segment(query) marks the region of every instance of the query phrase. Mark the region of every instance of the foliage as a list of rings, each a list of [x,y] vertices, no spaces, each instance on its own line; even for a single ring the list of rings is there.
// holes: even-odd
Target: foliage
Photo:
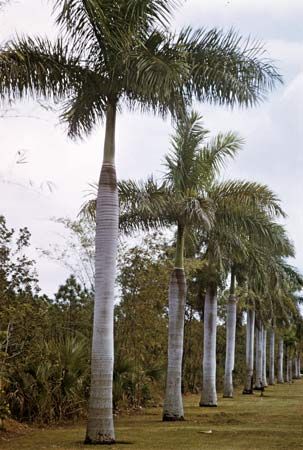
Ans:
[[[170,264],[165,256],[168,246],[163,236],[156,234],[144,239],[141,245],[128,248],[125,246],[120,249],[118,271],[118,285],[120,289],[120,301],[115,310],[115,329],[116,359],[115,368],[116,372],[115,387],[126,388],[120,397],[128,398],[131,405],[139,405],[151,399],[153,390],[159,399],[159,383],[155,390],[155,381],[163,383],[163,377],[166,358],[167,338],[167,286],[170,269]],[[128,365],[128,376],[125,378],[125,367],[123,377],[121,377],[121,367]],[[117,392],[113,394],[117,396]]]
[[[170,113],[177,115],[184,110],[194,97],[201,101],[233,106],[237,104],[247,106],[257,104],[281,78],[271,61],[264,57],[264,48],[260,43],[243,39],[233,30],[226,32],[216,29],[202,29],[194,30],[187,26],[178,33],[168,31],[175,8],[179,2],[156,0],[145,2],[129,0],[119,1],[97,0],[55,0],[55,18],[61,32],[55,41],[38,37],[21,37],[7,43],[2,48],[0,54],[0,95],[13,100],[22,99],[30,96],[38,99],[42,97],[61,102],[61,120],[67,124],[69,137],[77,137],[90,133],[94,126],[104,119],[108,105],[121,110],[123,106],[151,111],[163,115]]]
[[[26,255],[26,251],[30,244],[30,232],[25,228],[21,229],[18,234],[7,228],[5,219],[1,216],[0,225],[0,254],[1,262],[0,277],[1,287],[0,318],[1,348],[0,371],[1,381],[12,415],[21,419],[47,421],[60,419],[82,412],[87,388],[88,372],[90,328],[86,326],[91,320],[91,296],[78,285],[73,277],[68,280],[65,286],[61,287],[54,301],[38,295],[39,291],[34,264]],[[84,309],[88,320],[82,321]]]
[[[0,406],[3,419],[7,416],[8,406],[13,417],[21,420],[36,421],[44,423],[72,419],[85,415],[89,385],[90,352],[92,328],[93,292],[89,291],[72,275],[60,286],[52,299],[40,295],[33,261],[27,258],[26,252],[30,245],[30,234],[25,228],[18,233],[9,229],[2,217],[0,234],[2,263],[1,282],[0,324],[1,342],[0,373],[3,392]],[[134,244],[130,241],[120,241],[115,313],[114,407],[117,411],[161,404],[164,390],[164,379],[167,356],[167,333],[168,319],[167,288],[176,242],[167,234],[154,232],[140,235],[140,243]],[[198,258],[189,247],[184,263],[188,279],[188,291],[185,317],[183,370],[183,393],[197,393],[201,386],[201,368],[203,336],[203,308],[205,289],[208,279],[208,266],[202,253]],[[277,322],[287,312],[288,328],[284,327],[285,343],[293,355],[302,349],[302,323],[296,306],[296,297],[287,290],[281,298],[285,309],[274,307]],[[247,306],[247,298],[253,294],[244,282],[235,289],[238,300],[238,310],[234,382],[236,386],[242,384],[245,367],[245,335],[246,331],[244,312]],[[219,390],[222,385],[225,356],[225,324],[226,304],[229,293],[222,284],[218,297],[219,320],[217,338],[217,383]],[[301,276],[288,264],[285,268],[284,280],[280,287],[299,291]],[[267,299],[258,306],[266,309],[269,303]],[[87,239],[79,241],[79,246],[86,245]],[[254,294],[254,302],[258,305],[258,294]],[[287,294],[290,302],[285,300]]]

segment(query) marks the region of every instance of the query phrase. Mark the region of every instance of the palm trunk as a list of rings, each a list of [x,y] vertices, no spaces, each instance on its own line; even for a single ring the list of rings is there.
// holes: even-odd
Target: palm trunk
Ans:
[[[204,311],[204,334],[203,357],[203,382],[200,402],[200,406],[217,406],[216,379],[216,337],[217,315],[217,286],[208,286],[206,291]]]
[[[163,421],[171,421],[184,420],[184,413],[181,389],[182,375],[183,342],[184,330],[184,314],[186,295],[186,280],[183,266],[184,238],[184,228],[179,225],[178,228],[175,267],[172,272],[170,280],[169,291],[169,324],[168,347],[168,361],[166,387],[165,398],[163,412]]]
[[[289,357],[289,381],[290,383],[293,382],[293,358],[291,357]]]
[[[293,361],[294,376],[293,377],[294,379],[298,379],[299,378],[298,375],[298,370],[297,359],[297,355],[295,355]]]
[[[300,380],[301,376],[301,357],[299,352],[297,359],[298,369],[298,377]]]
[[[271,329],[270,338],[270,358],[269,377],[269,385],[274,385],[275,383],[275,332],[273,328]]]
[[[254,358],[254,342],[255,320],[255,313],[254,309],[249,309],[247,313],[246,337],[246,379],[243,394],[253,394],[253,380]]]
[[[263,325],[262,330],[262,341],[263,345],[262,360],[262,383],[264,387],[268,386],[267,379],[267,331]]]
[[[235,346],[237,310],[237,300],[234,294],[235,282],[235,275],[232,269],[231,278],[230,294],[229,296],[227,308],[226,329],[226,354],[225,365],[224,388],[224,392],[223,397],[229,398],[233,398],[233,374],[235,358]]]
[[[109,105],[107,109],[103,164],[100,177],[97,197],[96,218],[95,297],[91,365],[91,382],[86,439],[84,443],[93,444],[111,444],[115,442],[112,408],[112,390],[114,354],[113,335],[114,286],[115,280],[119,209],[115,166],[114,162],[116,109],[115,105]]]
[[[256,321],[256,376],[255,389],[259,390],[262,388],[263,368],[263,344],[262,339],[263,335],[262,330],[263,325],[258,321],[258,324]]]
[[[286,345],[285,360],[285,382],[288,383],[289,383],[289,351],[287,346]]]
[[[290,375],[290,360],[289,349],[290,348],[286,347],[286,375],[285,380],[287,383],[291,382]]]
[[[278,371],[277,382],[280,383],[284,383],[284,377],[283,372],[284,372],[283,368],[284,354],[283,349],[284,351],[284,341],[282,337],[281,336],[279,340],[278,351]]]

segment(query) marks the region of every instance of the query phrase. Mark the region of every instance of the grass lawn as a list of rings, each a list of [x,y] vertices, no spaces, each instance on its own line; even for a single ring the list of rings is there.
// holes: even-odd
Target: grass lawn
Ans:
[[[292,384],[278,385],[267,388],[264,398],[258,392],[251,396],[243,396],[239,390],[234,399],[224,399],[219,397],[219,408],[198,408],[199,397],[193,395],[185,397],[185,407],[186,421],[174,423],[161,423],[161,409],[155,408],[146,410],[140,415],[135,415],[119,417],[116,422],[116,434],[117,444],[110,446],[102,446],[103,449],[120,450],[152,450],[156,449],[167,450],[199,450],[203,449],[230,450],[252,450],[257,449],[268,450],[272,449],[289,450],[303,449],[303,379]],[[43,449],[65,449],[69,450],[99,448],[101,446],[86,446],[82,444],[85,432],[85,424],[81,424],[51,428],[28,428],[0,434],[0,448],[4,450]]]

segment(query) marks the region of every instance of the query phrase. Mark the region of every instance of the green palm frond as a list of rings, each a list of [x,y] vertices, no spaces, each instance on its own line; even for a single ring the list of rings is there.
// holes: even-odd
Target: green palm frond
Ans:
[[[126,56],[121,55],[120,61],[123,61],[123,67],[119,68],[127,74],[123,83],[123,95],[129,108],[138,108],[142,111],[152,111],[163,116],[170,112],[175,117],[185,112],[186,106],[190,105],[190,99],[183,91],[183,86],[189,76],[189,67],[185,56],[175,45],[171,40],[169,35],[165,32],[155,29],[145,37],[144,42],[128,52]]]
[[[191,104],[194,96],[201,101],[208,101],[232,106],[236,104],[246,106],[254,104],[264,96],[280,78],[271,62],[263,60],[261,46],[251,46],[232,31],[225,33],[217,29],[193,31],[189,28],[174,34],[166,29],[179,0],[127,0],[121,1],[101,0],[53,0],[57,23],[61,28],[61,37],[54,42],[40,38],[20,38],[1,47],[0,55],[0,97],[12,100],[28,97],[53,99],[64,102],[60,118],[69,123],[68,132],[71,137],[87,134],[105,113],[107,104],[110,103],[121,109],[123,104],[130,108],[137,108],[165,116],[169,113],[180,118]]]
[[[67,125],[67,133],[70,138],[76,138],[81,137],[90,133],[96,124],[100,123],[104,119],[107,101],[105,94],[106,88],[99,77],[94,77],[92,73],[92,77],[88,77],[78,86],[74,95],[64,103],[60,117],[61,122]]]
[[[192,196],[188,195],[184,196],[184,200],[181,202],[181,206],[180,210],[185,222],[187,222],[190,226],[194,224],[199,224],[199,226],[207,230],[211,228],[213,223],[214,217],[214,206],[211,200],[204,196],[200,195],[200,196],[196,194]],[[174,208],[173,203],[171,208]]]
[[[265,57],[265,51],[262,44],[249,40],[244,40],[233,29],[226,33],[222,30],[214,29],[208,30],[202,29],[194,31],[190,27],[183,30],[179,36],[178,43],[184,47],[188,53],[191,70],[191,80],[187,87],[190,94],[194,94],[200,101],[206,101],[217,104],[233,106],[237,104],[245,106],[251,106],[263,99],[267,92],[271,90],[277,82],[281,82],[281,77],[269,59]]]
[[[240,202],[243,207],[245,203],[248,208],[253,207],[257,207],[277,217],[287,217],[280,205],[280,201],[275,193],[265,185],[259,183],[239,180],[229,180],[219,183],[214,183],[211,189],[211,198],[216,202],[223,203],[222,206],[230,204],[230,206],[234,205]]]
[[[171,194],[164,183],[157,183],[151,176],[145,181],[136,182],[133,180],[120,181],[118,184],[118,189],[120,201],[120,218],[119,223],[121,231],[128,232],[139,230],[149,230],[155,228],[161,228],[170,226],[175,223],[175,216],[171,217],[169,212],[168,204]]]
[[[97,48],[102,42],[100,34],[96,26],[96,21],[92,20],[94,16],[93,2],[89,1],[73,0],[56,0],[54,3],[54,13],[56,13],[56,22],[59,26],[63,35],[69,40],[71,40],[78,47],[81,52],[90,48],[91,47]]]
[[[47,39],[42,38],[20,38],[7,44],[2,50],[0,54],[0,96],[14,100],[29,97],[45,97],[57,100],[74,95],[75,87],[86,77],[90,78],[91,74],[90,69],[80,66],[80,55],[76,53],[61,39],[53,43]]]
[[[197,190],[197,182],[201,175],[201,167],[196,167],[200,159],[201,146],[208,132],[203,126],[201,117],[195,112],[191,112],[190,116],[186,116],[178,121],[176,126],[174,135],[171,143],[172,149],[170,153],[166,155],[164,165],[166,169],[166,172],[164,176],[168,183],[180,192],[193,188]]]
[[[233,159],[237,154],[244,144],[244,140],[236,133],[232,132],[228,132],[224,134],[220,133],[211,140],[205,147],[202,154],[203,161],[206,167],[210,167],[211,171],[219,174],[221,169],[225,167],[227,158]]]
[[[161,210],[165,206],[166,200],[169,195],[169,192],[164,183],[159,183],[151,176],[145,181],[123,180],[118,183],[119,196],[122,208],[132,207],[137,208],[141,208],[145,210],[149,213],[152,213],[156,210]]]

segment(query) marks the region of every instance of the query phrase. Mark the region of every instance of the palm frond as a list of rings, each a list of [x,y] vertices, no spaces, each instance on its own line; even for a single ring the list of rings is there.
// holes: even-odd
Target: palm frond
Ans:
[[[107,106],[106,89],[103,85],[101,77],[98,77],[93,75],[86,78],[82,84],[79,84],[74,95],[63,104],[60,117],[60,121],[67,124],[67,133],[70,138],[77,138],[90,133],[94,127],[103,120]]]
[[[92,47],[96,50],[102,42],[101,39],[93,19],[94,15],[93,2],[80,0],[55,0],[53,12],[56,14],[56,22],[59,26],[63,35],[67,41],[71,40],[81,53],[87,51]]]
[[[74,86],[78,84],[89,71],[89,70],[80,66],[80,55],[76,53],[60,39],[53,43],[47,39],[38,38],[21,38],[7,44],[2,50],[0,54],[0,94],[3,99],[5,97],[14,100],[29,97],[44,97],[56,100],[60,100],[74,94]]]
[[[189,67],[184,54],[177,48],[169,35],[165,32],[156,29],[143,38],[141,45],[136,45],[136,47],[127,52],[123,51],[120,60],[125,62],[123,69],[127,75],[124,81],[124,86],[123,91],[125,95],[125,100],[130,108],[138,108],[142,111],[152,111],[163,116],[170,112],[175,117],[185,112],[186,108],[190,103],[190,99],[184,94],[183,89],[184,84],[189,75]],[[124,57],[125,54],[130,57]]]
[[[281,206],[280,201],[275,193],[265,185],[255,182],[251,182],[239,180],[229,180],[219,183],[214,183],[210,191],[211,198],[218,204],[218,207],[230,204],[231,205],[236,205],[239,201],[242,205],[246,204],[247,207],[258,207],[272,215],[278,217],[287,217]]]
[[[201,196],[196,195],[190,196],[190,193],[188,193],[181,202],[181,206],[180,208],[185,221],[189,223],[190,225],[195,224],[206,230],[211,229],[214,221],[214,207],[213,203],[209,198]]]
[[[175,217],[170,217],[167,205],[170,194],[165,185],[157,183],[151,176],[146,181],[136,182],[132,180],[119,181],[118,188],[120,203],[120,229],[128,233],[135,230],[149,230],[155,228],[160,228],[167,227],[176,223]]]
[[[244,141],[238,134],[230,131],[224,134],[220,133],[211,140],[203,149],[201,156],[203,163],[207,167],[209,167],[210,171],[219,174],[221,169],[225,166],[227,158],[233,159],[237,155],[238,151],[243,147]]]
[[[236,105],[251,106],[264,99],[266,93],[282,80],[272,61],[265,57],[265,51],[262,44],[249,40],[245,40],[232,30],[226,33],[222,30],[214,29],[209,30],[201,29],[194,31],[189,27],[181,31],[176,45],[183,46],[188,55],[191,72],[191,79],[187,86],[188,93],[197,97],[198,100],[213,103],[232,106]]]
[[[187,115],[180,119],[177,123],[173,137],[171,141],[172,149],[165,157],[164,165],[166,169],[165,178],[170,185],[180,192],[197,187],[197,177],[204,176],[201,172],[201,166],[197,167],[197,163],[199,159],[201,146],[208,132],[203,126],[201,117],[195,112],[191,112],[190,115]],[[196,170],[198,170],[198,172],[195,177]]]

